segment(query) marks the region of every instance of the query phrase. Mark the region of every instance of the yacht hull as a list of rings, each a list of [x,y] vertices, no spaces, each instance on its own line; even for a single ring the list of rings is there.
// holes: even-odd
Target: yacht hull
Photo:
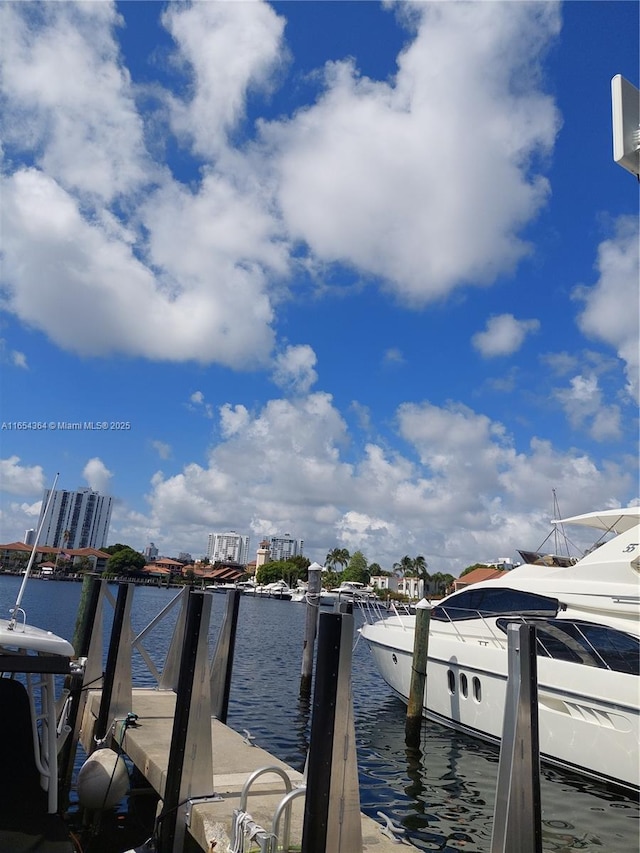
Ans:
[[[640,785],[638,746],[640,735],[638,703],[638,678],[634,675],[589,668],[588,695],[585,691],[584,667],[563,661],[538,658],[539,735],[541,760],[599,781],[637,791]],[[507,681],[507,648],[497,648],[436,635],[430,638],[423,713],[428,718],[486,741],[499,743],[502,731]],[[365,624],[361,629],[383,679],[406,704],[409,695],[413,650],[413,631],[407,621],[390,619],[376,624]]]

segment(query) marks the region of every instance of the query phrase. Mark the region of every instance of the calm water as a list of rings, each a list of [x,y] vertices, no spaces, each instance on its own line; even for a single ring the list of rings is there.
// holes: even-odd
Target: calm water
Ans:
[[[380,810],[403,826],[412,845],[423,851],[489,853],[498,757],[497,750],[433,724],[425,723],[420,750],[408,750],[404,741],[404,708],[379,677],[366,645],[356,637],[353,658],[354,705],[362,811],[375,818]],[[301,771],[308,746],[308,706],[298,698],[306,607],[300,603],[241,598],[228,722],[236,731],[250,730],[256,743]],[[556,771],[542,770],[543,850],[547,852],[590,851],[594,853],[639,853],[638,804],[632,799]],[[72,639],[81,584],[31,580],[22,602],[30,622]],[[139,587],[135,589],[132,619],[137,633],[176,595],[176,591]],[[169,616],[147,637],[146,649],[161,662],[176,619]],[[6,617],[19,589],[19,578],[0,576],[0,616]],[[214,645],[226,597],[214,594],[210,641]],[[133,669],[137,685],[153,684],[141,658],[135,655]]]

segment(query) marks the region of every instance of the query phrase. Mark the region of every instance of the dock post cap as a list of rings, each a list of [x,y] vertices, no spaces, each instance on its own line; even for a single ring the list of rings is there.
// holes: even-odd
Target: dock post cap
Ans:
[[[313,563],[308,566],[308,570],[316,570],[325,571],[324,567],[319,564],[316,562]]]
[[[416,608],[422,609],[429,610],[433,609],[433,605],[425,598],[423,598],[416,604]]]

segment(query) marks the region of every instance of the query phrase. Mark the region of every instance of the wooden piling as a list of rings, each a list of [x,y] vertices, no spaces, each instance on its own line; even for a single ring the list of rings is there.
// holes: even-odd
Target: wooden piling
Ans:
[[[414,635],[414,643],[412,665],[410,689],[405,726],[405,742],[411,746],[418,746],[420,739],[423,709],[425,702],[425,694],[430,617],[432,606],[423,598],[416,607],[416,613]]]
[[[70,727],[70,734],[62,748],[59,760],[59,800],[64,810],[68,808],[72,777],[79,736],[79,718],[81,719],[84,708],[85,695],[82,690],[82,675],[71,675],[65,678],[65,689],[70,690],[70,705],[66,724]],[[83,578],[82,588],[73,641],[76,659],[88,656],[93,626],[95,621],[100,590],[100,576],[95,573],[86,573]],[[98,630],[102,628],[100,623]]]

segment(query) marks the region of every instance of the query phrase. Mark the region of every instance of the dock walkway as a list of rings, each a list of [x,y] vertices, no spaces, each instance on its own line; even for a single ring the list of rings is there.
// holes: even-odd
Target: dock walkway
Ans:
[[[303,781],[302,775],[218,720],[212,718],[213,779],[211,792],[221,799],[192,805],[188,831],[200,848],[208,853],[226,853],[230,848],[234,811],[239,808],[241,791],[247,779],[254,771],[269,766],[278,766],[287,773],[294,787]],[[118,721],[113,730],[113,746],[120,744],[122,749],[160,797],[164,797],[169,751],[177,696],[173,691],[148,688],[133,688],[131,711],[138,717],[135,727],[126,727]],[[285,793],[283,780],[276,772],[259,777],[252,786],[248,798],[247,809],[256,823],[270,832],[274,814]],[[397,853],[400,842],[383,833],[383,825],[362,814],[363,853]],[[99,712],[101,690],[91,690],[88,696],[81,729],[81,744],[88,754],[93,747],[91,738]],[[291,803],[291,849],[300,849],[305,798],[299,797]],[[414,849],[405,842],[404,846]]]

